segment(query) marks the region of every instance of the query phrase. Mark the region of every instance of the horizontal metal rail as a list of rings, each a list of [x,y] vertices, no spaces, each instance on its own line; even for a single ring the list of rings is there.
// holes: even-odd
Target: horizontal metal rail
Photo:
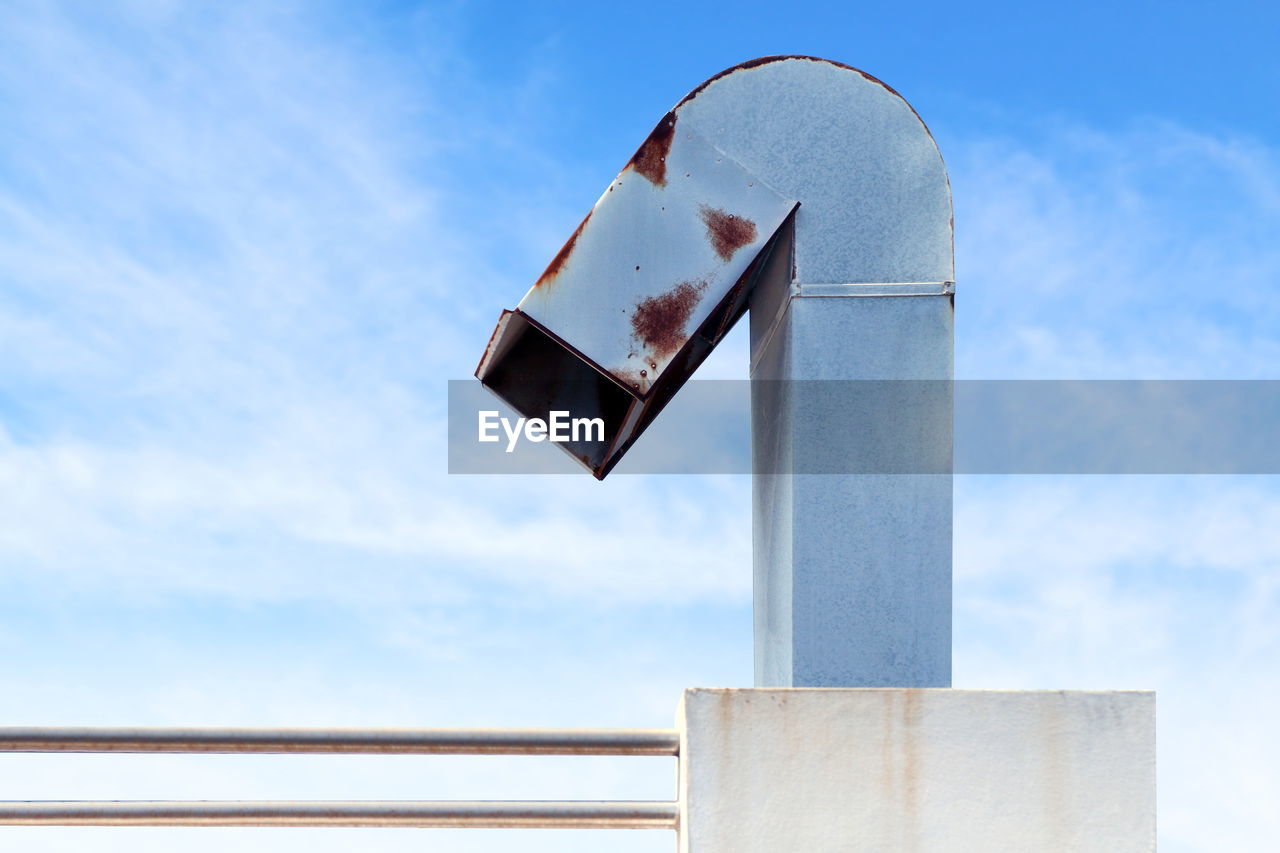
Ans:
[[[167,826],[410,827],[460,828],[555,828],[676,829],[678,804],[671,802],[606,802],[508,801],[452,802],[408,801],[386,802],[312,801],[293,802],[47,801],[39,802],[0,802],[0,825]]]
[[[665,729],[379,729],[0,727],[0,753],[205,753],[559,755],[678,756],[679,733]],[[484,801],[468,802],[284,801],[278,802],[198,801],[0,801],[0,825],[185,826],[365,826],[440,827],[676,828],[677,806],[674,802],[622,801]]]
[[[0,727],[0,752],[55,753],[268,753],[588,755],[674,756],[679,754],[679,736],[675,730],[661,729],[438,729],[182,728]]]

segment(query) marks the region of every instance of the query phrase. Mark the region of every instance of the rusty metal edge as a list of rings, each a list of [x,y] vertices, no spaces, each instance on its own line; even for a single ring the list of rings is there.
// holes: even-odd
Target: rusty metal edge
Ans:
[[[795,54],[785,55],[769,55],[748,60],[714,74],[695,87],[678,102],[671,112],[677,112],[680,107],[696,98],[713,83],[734,73],[747,70],[782,61],[806,61],[826,64],[856,73],[867,80],[880,86],[905,103],[915,116],[931,139],[934,138],[927,125],[907,99],[891,86],[873,75],[856,67],[833,60],[807,55]]]

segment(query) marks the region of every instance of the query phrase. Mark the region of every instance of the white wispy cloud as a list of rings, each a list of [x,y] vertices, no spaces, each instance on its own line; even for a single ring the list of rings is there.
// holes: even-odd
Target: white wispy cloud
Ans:
[[[1273,239],[1280,227],[1280,153],[1253,139],[1201,132],[1149,119],[1110,132],[1063,124],[1032,126],[1024,138],[979,140],[948,153],[956,196],[958,293],[957,370],[958,377],[1120,379],[1275,378],[1280,358],[1280,310],[1273,296],[1280,285],[1280,245]]]
[[[265,530],[259,544],[280,562],[280,540],[347,547],[360,554],[422,557],[421,576],[452,568],[520,583],[539,576],[558,589],[666,598],[743,592],[741,578],[724,579],[745,555],[742,536],[716,538],[716,529],[741,534],[740,501],[720,509],[638,482],[613,488],[631,499],[601,504],[596,483],[540,481],[501,484],[448,480],[443,473],[443,380],[470,368],[492,317],[476,313],[475,287],[486,278],[485,244],[451,227],[447,194],[415,173],[436,135],[463,126],[446,94],[449,78],[397,83],[389,73],[367,73],[348,52],[306,40],[305,20],[281,13],[245,18],[243,11],[204,17],[110,20],[126,30],[125,45],[102,39],[91,27],[49,11],[13,28],[9,40],[36,75],[9,82],[23,108],[10,168],[33,156],[50,178],[47,186],[4,197],[6,240],[0,263],[9,294],[1,309],[13,406],[0,469],[11,553],[44,558],[40,571],[72,570],[86,584],[135,575],[151,587],[272,596],[300,584],[292,567],[264,575],[259,561],[228,570],[212,540]],[[401,599],[406,593],[404,573],[371,571],[355,594]],[[632,518],[663,532],[643,554],[628,547]],[[346,581],[328,584],[311,574],[307,593],[334,594]]]

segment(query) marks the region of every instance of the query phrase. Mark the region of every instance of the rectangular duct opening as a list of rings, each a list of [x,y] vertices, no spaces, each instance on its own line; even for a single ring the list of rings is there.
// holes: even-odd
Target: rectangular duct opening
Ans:
[[[603,440],[595,440],[599,434],[596,429],[581,424],[577,439],[555,443],[599,476],[628,420],[632,408],[640,403],[638,396],[603,371],[559,338],[519,311],[505,311],[493,341],[477,371],[481,383],[525,418],[541,418],[550,423],[553,412],[566,412],[568,419],[601,419],[604,425]]]

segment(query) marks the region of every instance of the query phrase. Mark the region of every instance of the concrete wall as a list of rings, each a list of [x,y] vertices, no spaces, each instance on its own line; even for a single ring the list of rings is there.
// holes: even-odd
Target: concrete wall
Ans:
[[[828,851],[939,853],[1041,853],[1132,853],[1155,850],[1155,696],[1150,692],[918,690],[914,689],[692,689],[686,691],[678,713],[681,747],[679,850],[683,853],[822,853]]]

